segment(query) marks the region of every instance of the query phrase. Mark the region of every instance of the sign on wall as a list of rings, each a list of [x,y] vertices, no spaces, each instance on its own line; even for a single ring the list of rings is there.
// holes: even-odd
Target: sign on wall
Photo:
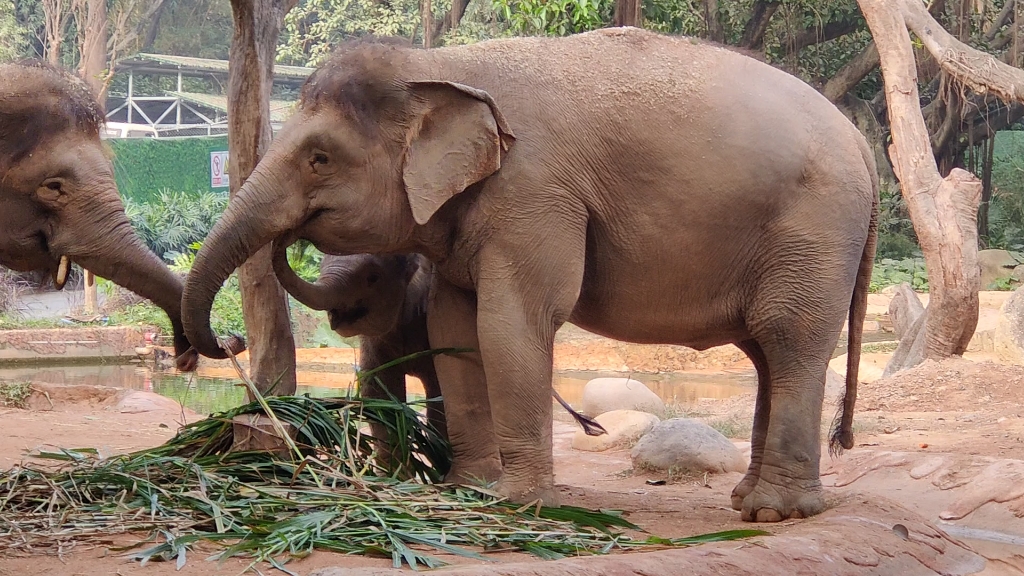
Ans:
[[[211,188],[224,188],[229,186],[228,163],[228,151],[215,151],[211,153]]]

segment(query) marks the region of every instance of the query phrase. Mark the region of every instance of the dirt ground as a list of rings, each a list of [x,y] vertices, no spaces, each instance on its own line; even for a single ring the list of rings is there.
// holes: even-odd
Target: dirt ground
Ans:
[[[543,563],[521,554],[494,554],[498,566],[444,557],[476,574],[584,575],[716,573],[725,574],[1024,574],[1024,367],[1001,365],[979,351],[964,358],[925,364],[889,379],[878,379],[888,354],[865,354],[855,424],[856,448],[833,460],[823,449],[822,472],[831,509],[814,518],[764,526],[773,536],[679,550]],[[627,447],[599,453],[578,452],[569,447],[576,427],[562,416],[554,423],[556,478],[566,504],[628,511],[628,518],[650,533],[669,538],[753,526],[740,521],[739,514],[729,508],[729,492],[741,477],[740,473],[698,478],[671,478],[664,486],[647,483],[665,477],[633,472]],[[0,468],[7,468],[24,458],[27,451],[53,446],[98,448],[107,454],[155,445],[171,437],[180,424],[198,417],[169,400],[144,392],[51,386],[32,396],[30,409],[0,409]],[[139,565],[103,548],[76,548],[59,557],[0,558],[0,575],[237,575],[248,565],[239,559],[218,564],[206,561],[202,550],[192,554],[181,572],[166,564]],[[702,399],[684,413],[716,424],[736,423],[730,435],[747,454],[754,390],[725,399]],[[316,553],[287,566],[301,576],[331,576],[391,573],[389,560]],[[827,426],[835,410],[834,398],[827,398],[822,426]],[[845,356],[832,362],[841,374]]]

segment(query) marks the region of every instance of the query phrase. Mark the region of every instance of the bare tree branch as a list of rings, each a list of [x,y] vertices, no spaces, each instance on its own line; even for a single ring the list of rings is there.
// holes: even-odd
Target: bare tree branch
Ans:
[[[794,54],[807,47],[832,40],[849,34],[858,30],[860,23],[855,20],[832,21],[822,26],[805,29],[788,38],[784,39],[782,43],[784,56]]]
[[[758,0],[754,3],[751,17],[746,24],[740,41],[739,46],[743,48],[759,50],[763,47],[764,36],[766,32],[771,19],[774,14],[781,5],[781,0]]]
[[[975,49],[959,41],[937,23],[920,3],[915,1],[900,1],[899,7],[907,26],[911,29],[944,70],[959,82],[980,94],[990,92],[1004,101],[1024,102],[1024,71],[1007,65],[990,55]]]
[[[991,24],[984,34],[983,39],[987,42],[992,42],[995,38],[1001,28],[1014,19],[1015,11],[1015,0],[1007,0],[1001,11]]]
[[[859,83],[879,65],[879,55],[875,43],[871,42],[836,73],[825,85],[820,92],[833,103],[838,101]]]
[[[836,73],[824,86],[821,91],[831,102],[837,102],[858,84],[879,65],[879,59],[877,49],[874,42],[871,42]],[[940,14],[944,9],[946,0],[934,0],[928,7],[927,12],[932,15]]]

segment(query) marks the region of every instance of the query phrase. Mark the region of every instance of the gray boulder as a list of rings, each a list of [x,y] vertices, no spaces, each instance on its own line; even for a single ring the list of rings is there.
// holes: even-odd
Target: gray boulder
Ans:
[[[585,415],[592,417],[615,410],[633,410],[645,412],[661,416],[665,411],[665,405],[662,399],[641,382],[630,378],[597,378],[590,381],[585,385],[582,396],[582,407],[581,412]]]
[[[1010,278],[1019,262],[1011,255],[1009,251],[996,249],[978,250],[978,260],[981,271],[981,290],[989,290],[992,283],[999,279]]]
[[[653,470],[672,470],[682,473],[701,473],[744,472],[747,468],[748,463],[739,450],[732,442],[716,430],[698,420],[683,418],[673,418],[659,423],[648,433],[643,436],[630,453],[634,468]]]

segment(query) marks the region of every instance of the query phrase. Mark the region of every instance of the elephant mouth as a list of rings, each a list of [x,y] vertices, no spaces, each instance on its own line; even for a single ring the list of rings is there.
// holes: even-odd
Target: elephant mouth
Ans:
[[[332,330],[341,331],[369,315],[369,309],[365,306],[360,305],[344,310],[333,309],[328,311],[328,319]]]

